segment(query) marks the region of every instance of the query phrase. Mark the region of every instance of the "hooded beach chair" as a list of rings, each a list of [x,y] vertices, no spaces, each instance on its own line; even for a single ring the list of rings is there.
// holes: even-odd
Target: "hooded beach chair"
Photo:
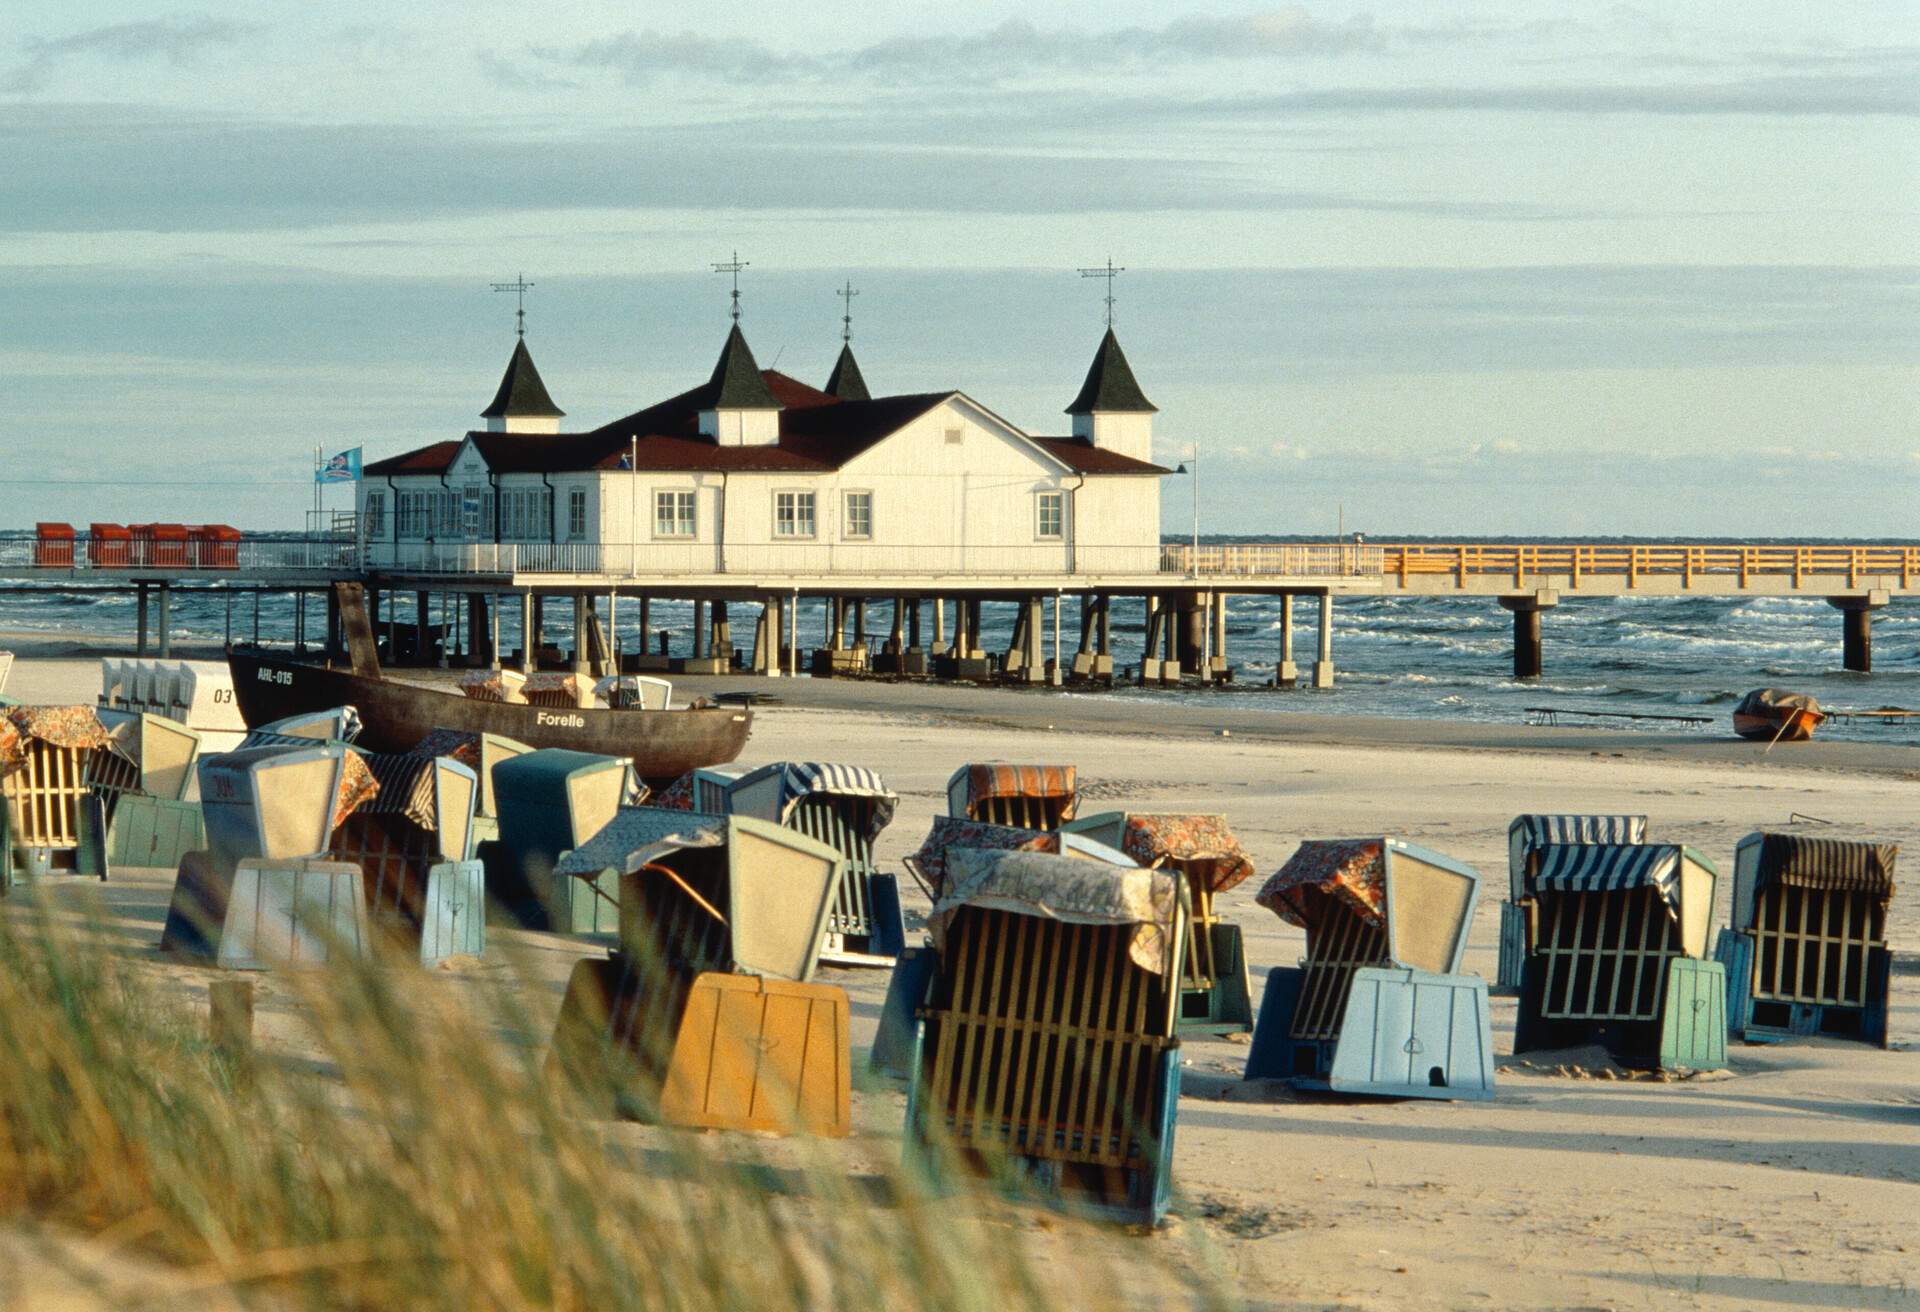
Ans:
[[[231,968],[320,965],[339,956],[364,956],[369,949],[365,895],[359,867],[326,858],[335,831],[379,790],[361,755],[339,742],[313,742],[306,746],[270,745],[202,758],[198,766],[207,848],[187,853],[181,860],[161,941],[162,950],[196,961]]]
[[[917,1010],[906,1124],[907,1160],[936,1180],[949,1163],[987,1171],[1078,1208],[1130,1222],[1157,1223],[1167,1207],[1180,1074],[1177,1016],[1187,907],[1186,884],[1176,874],[1036,852],[959,849],[949,859],[950,878],[932,913],[933,960]]]
[[[696,1127],[844,1135],[850,1130],[850,1007],[843,989],[811,982],[844,863],[835,850],[791,829],[750,818],[638,807],[624,809],[590,841],[561,858],[557,872],[596,891],[609,873],[618,883],[618,947],[605,957],[575,964],[547,1062],[549,1074],[603,1109],[642,1119]]]
[[[1078,799],[1075,767],[1058,765],[1020,765],[1001,763],[977,763],[963,766],[950,778],[948,786],[948,812],[952,817],[976,820],[1018,828],[1046,830],[1057,829],[1076,814]]]
[[[117,750],[93,753],[87,768],[88,797],[82,802],[82,839],[87,872],[107,878],[116,865],[173,869],[185,853],[205,845],[199,802],[187,799],[201,751],[201,735],[180,722],[157,715],[102,707],[97,714],[114,738]]]
[[[1215,913],[1214,896],[1246,881],[1255,869],[1222,815],[1215,814],[1105,812],[1068,821],[1061,831],[1090,837],[1121,851],[1142,867],[1175,870],[1187,880],[1192,911],[1183,961],[1181,1032],[1226,1034],[1250,1032],[1253,1024],[1250,985],[1240,926],[1221,922]]]
[[[748,816],[783,824],[813,837],[840,852],[848,864],[838,901],[829,920],[821,959],[842,964],[892,966],[906,943],[897,876],[875,869],[872,844],[892,818],[899,800],[877,772],[863,767],[813,762],[779,762],[748,770],[704,769],[695,772],[695,806],[704,812]]]
[[[1727,1031],[1725,972],[1720,963],[1704,960],[1718,871],[1694,849],[1668,844],[1575,844],[1543,847],[1531,881],[1536,934],[1523,968],[1515,1038],[1516,1052],[1599,1043],[1622,1064],[1641,1067],[1712,1069],[1724,1068]]]
[[[0,709],[0,890],[22,877],[64,871],[106,876],[91,854],[98,844],[88,842],[87,801],[95,771],[107,771],[122,779],[138,765],[126,757],[128,747],[116,738],[94,707],[85,705],[19,706]],[[119,758],[111,763],[95,763],[102,755]]]
[[[501,735],[440,727],[431,731],[409,750],[411,755],[432,757],[449,756],[472,769],[477,777],[479,788],[473,823],[472,848],[477,858],[480,843],[496,841],[499,836],[498,813],[492,778],[493,765],[533,751],[529,745]]]
[[[474,770],[451,756],[363,753],[363,758],[377,785],[377,792],[334,828],[327,855],[360,868],[371,921],[431,965],[453,955],[479,956],[484,952],[486,895],[484,868],[472,856],[474,813],[480,786]]]
[[[612,820],[622,807],[635,804],[646,794],[628,759],[561,749],[540,749],[497,762],[491,770],[500,837],[481,849],[490,896],[510,916],[523,927],[575,933],[607,933],[616,927],[617,881],[610,880],[596,895],[575,879],[557,876],[554,868],[563,854],[584,844]]]
[[[1516,817],[1509,825],[1509,898],[1501,907],[1499,950],[1494,987],[1497,991],[1518,993],[1524,959],[1532,952],[1536,934],[1531,880],[1538,868],[1541,850],[1550,845],[1645,843],[1648,819],[1643,815],[1559,814],[1532,814]]]
[[[1721,931],[1715,955],[1727,970],[1731,1032],[1750,1042],[1771,1042],[1792,1036],[1836,1034],[1887,1047],[1891,955],[1886,939],[1886,922],[1893,894],[1897,845],[1756,831],[1736,847],[1731,928]]]
[[[1385,837],[1306,841],[1262,887],[1255,901],[1306,931],[1307,951],[1300,967],[1277,967],[1268,974],[1245,1077],[1290,1079],[1299,1088],[1399,1097],[1486,1099],[1493,1095],[1494,1065],[1485,980],[1459,973],[1481,881],[1475,869],[1429,849]]]

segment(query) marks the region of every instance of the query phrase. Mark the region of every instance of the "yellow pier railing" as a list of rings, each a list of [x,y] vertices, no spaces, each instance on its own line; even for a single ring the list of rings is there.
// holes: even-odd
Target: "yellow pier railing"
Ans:
[[[1845,577],[1849,587],[1863,579],[1898,577],[1903,590],[1920,574],[1920,545],[1781,545],[1403,544],[1382,546],[1381,572],[1405,586],[1411,576],[1453,574],[1463,588],[1469,576],[1507,576],[1518,586],[1543,576],[1565,577],[1576,587],[1585,576],[1622,577],[1630,588],[1642,577],[1679,576],[1683,587],[1691,587],[1696,577],[1710,575],[1734,578],[1742,589],[1756,576],[1791,577],[1796,588],[1805,577]]]

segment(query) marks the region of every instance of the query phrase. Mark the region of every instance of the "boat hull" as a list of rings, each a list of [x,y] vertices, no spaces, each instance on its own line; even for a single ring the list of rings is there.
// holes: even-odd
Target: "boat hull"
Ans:
[[[228,654],[236,704],[245,723],[253,727],[292,715],[352,704],[364,724],[358,745],[377,752],[406,751],[436,727],[501,735],[537,748],[559,748],[622,757],[632,761],[638,774],[650,783],[668,782],[694,769],[736,760],[751,733],[751,711],[736,707],[645,711],[553,708],[477,700],[451,692],[309,664],[271,654],[241,649]]]
[[[1815,730],[1826,718],[1822,713],[1800,709],[1782,709],[1762,714],[1735,711],[1732,724],[1737,735],[1750,740],[1761,741],[1798,742],[1811,740]]]

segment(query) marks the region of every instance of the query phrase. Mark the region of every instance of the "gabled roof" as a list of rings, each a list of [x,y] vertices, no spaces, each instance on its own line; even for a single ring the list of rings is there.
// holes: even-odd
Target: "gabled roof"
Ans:
[[[1082,437],[1033,437],[1031,441],[1075,471],[1084,474],[1123,474],[1166,475],[1173,472],[1162,466],[1121,454],[1110,449],[1096,446]]]
[[[399,474],[442,474],[451,466],[464,443],[458,441],[442,441],[391,457],[368,463],[363,466],[363,476],[383,476]]]
[[[826,383],[824,391],[843,400],[858,401],[868,401],[872,397],[848,342],[844,344]]]
[[[780,403],[769,389],[736,321],[731,329],[709,381],[694,393],[698,410],[739,409],[780,409]]]
[[[1123,412],[1150,413],[1158,411],[1147,399],[1139,386],[1111,327],[1106,332],[1079,393],[1066,410],[1071,416],[1099,412]]]
[[[554,419],[566,413],[553,402],[536,368],[523,338],[517,342],[493,401],[480,415],[484,418],[541,417]]]

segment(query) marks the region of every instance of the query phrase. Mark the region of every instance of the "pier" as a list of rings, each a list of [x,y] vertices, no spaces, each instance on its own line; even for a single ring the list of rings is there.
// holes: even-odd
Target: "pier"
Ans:
[[[1227,677],[1227,610],[1236,594],[1280,597],[1283,611],[1276,682],[1299,681],[1293,638],[1296,601],[1318,606],[1320,638],[1305,680],[1315,687],[1333,686],[1334,605],[1343,596],[1483,597],[1513,614],[1513,673],[1522,679],[1543,673],[1542,636],[1559,601],[1579,597],[1793,596],[1822,598],[1839,612],[1843,668],[1870,672],[1872,614],[1920,587],[1920,546],[1731,544],[1377,544],[1356,542],[986,548],[883,548],[856,545],[702,546],[579,543],[361,542],[349,535],[303,540],[246,535],[212,544],[187,543],[164,559],[114,542],[111,555],[89,551],[84,540],[0,543],[0,577],[27,586],[132,592],[137,598],[136,652],[169,654],[171,598],[183,591],[215,591],[229,596],[228,642],[235,640],[233,601],[253,597],[252,636],[258,637],[258,596],[267,592],[329,599],[336,580],[365,583],[392,663],[535,664],[558,660],[580,669],[611,666],[615,656],[596,635],[621,607],[635,606],[645,633],[650,605],[665,598],[692,602],[696,615],[691,650],[624,652],[623,667],[719,674],[735,667],[733,622],[744,608],[753,626],[737,669],[765,674],[881,672],[1045,682],[1114,678],[1112,598],[1143,598],[1142,658],[1130,675],[1144,684]],[[991,654],[980,647],[981,607],[1015,606],[1009,649]],[[549,606],[572,609],[573,651],[560,654],[545,643]],[[819,647],[802,646],[801,605],[820,607]],[[337,651],[337,618],[330,613],[311,640]],[[296,609],[296,643],[307,643],[305,604]]]

